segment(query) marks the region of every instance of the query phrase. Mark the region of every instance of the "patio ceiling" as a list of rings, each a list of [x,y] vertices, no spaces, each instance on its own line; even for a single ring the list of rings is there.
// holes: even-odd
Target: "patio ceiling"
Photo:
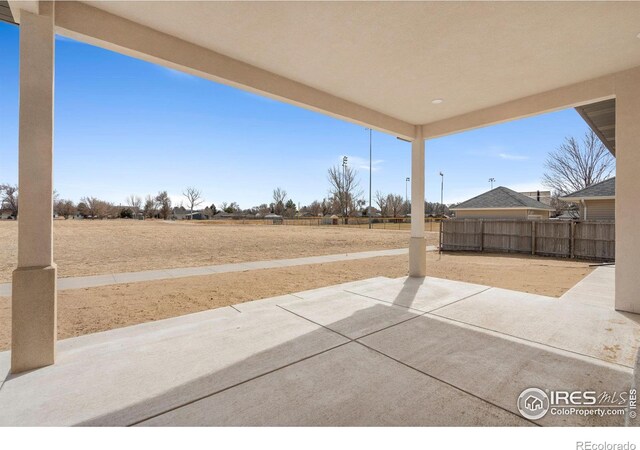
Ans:
[[[92,1],[88,2],[59,2],[56,8],[56,24],[60,33],[135,56],[253,91],[412,139],[415,125],[437,124],[423,129],[427,137],[445,134],[456,128],[476,127],[474,120],[466,120],[464,125],[449,120],[500,105],[640,66],[640,2],[232,2],[172,2]],[[614,97],[609,86],[598,99],[593,93],[541,108],[550,110]],[[18,9],[34,10],[36,2],[10,1],[15,17]],[[493,118],[477,121],[479,125],[491,123]],[[432,104],[433,99],[443,99],[442,104]]]

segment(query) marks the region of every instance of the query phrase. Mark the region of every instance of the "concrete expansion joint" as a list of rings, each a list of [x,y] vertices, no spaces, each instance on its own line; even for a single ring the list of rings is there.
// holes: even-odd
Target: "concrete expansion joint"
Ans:
[[[372,335],[397,326],[426,315],[426,312],[377,330],[354,339],[316,322],[310,319],[291,311],[280,305],[276,306],[294,315],[310,322],[316,325],[341,336],[349,340],[340,346],[350,343],[355,343],[360,345],[369,350],[379,354],[423,375],[449,386],[454,389],[477,399],[484,403],[495,407],[521,419],[522,417],[512,411],[505,408],[476,395],[455,385],[414,367],[395,358],[377,349],[370,347],[359,340]],[[537,426],[542,426],[534,421],[526,420],[530,423]],[[332,348],[325,351],[334,350]]]
[[[351,343],[351,341],[347,341],[313,354],[307,356],[270,370],[224,388],[191,400],[182,404],[170,408],[166,410],[152,415],[129,424],[126,426],[135,426],[143,423],[149,420],[198,402],[205,399],[245,384],[273,373],[301,362],[323,354]]]
[[[505,336],[512,340],[535,345],[553,352],[554,353],[564,354],[568,353],[592,361],[596,361],[601,364],[604,363],[618,369],[624,369],[628,370],[634,367],[619,363],[614,363],[610,361],[590,355],[540,342],[518,336],[500,331],[495,330],[460,320],[437,314],[432,311],[425,313],[425,316],[430,316],[447,321],[458,323],[470,328],[484,331],[492,334]]]

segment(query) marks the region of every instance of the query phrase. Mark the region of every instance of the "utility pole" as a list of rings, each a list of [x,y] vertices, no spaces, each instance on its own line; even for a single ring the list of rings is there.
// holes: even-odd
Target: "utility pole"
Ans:
[[[489,182],[491,183],[491,189],[493,189],[493,184],[496,180],[496,179],[492,177],[493,178],[489,178]]]
[[[405,184],[405,202],[409,203],[408,202],[408,184],[410,181],[410,177],[406,177]]]
[[[370,159],[369,163],[369,204],[367,216],[368,216],[369,229],[372,229],[372,219],[371,215],[372,211],[372,129],[368,127],[369,133],[369,155]]]
[[[444,210],[443,195],[444,177],[444,175],[442,171],[440,171],[439,174],[441,177],[441,204],[442,214],[444,217]]]
[[[347,220],[346,215],[347,217],[347,203],[346,182],[347,184],[346,169],[348,160],[348,156],[343,156],[343,160],[342,164],[343,168],[343,178],[342,195],[341,195],[343,203],[344,210],[343,211],[345,224]]]

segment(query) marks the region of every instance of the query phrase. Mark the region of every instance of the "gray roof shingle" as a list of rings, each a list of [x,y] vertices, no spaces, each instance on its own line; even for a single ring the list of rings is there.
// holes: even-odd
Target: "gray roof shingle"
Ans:
[[[500,186],[489,191],[463,202],[452,209],[480,209],[503,208],[528,208],[535,209],[554,210],[550,206],[505,187]]]
[[[573,198],[605,197],[615,197],[615,177],[611,178],[603,181],[592,185],[586,188],[572,193],[562,197],[560,199]]]

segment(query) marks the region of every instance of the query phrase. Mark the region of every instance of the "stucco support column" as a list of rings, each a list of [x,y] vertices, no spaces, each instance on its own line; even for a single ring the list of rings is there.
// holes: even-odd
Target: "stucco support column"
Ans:
[[[425,175],[425,142],[422,133],[421,127],[417,127],[417,134],[412,144],[411,167],[411,234],[409,254],[409,275],[412,277],[422,277],[426,276],[426,246],[424,226]]]
[[[615,309],[640,314],[640,243],[640,209],[637,204],[640,193],[640,115],[640,79],[632,74],[619,76],[616,82],[616,230]]]
[[[56,267],[53,262],[52,233],[53,188],[52,184],[53,146],[54,41],[53,3],[40,1],[38,14],[21,11],[20,39],[19,165],[18,263],[17,269],[13,272],[12,311],[11,371],[15,373],[54,364],[57,326],[56,319]]]

